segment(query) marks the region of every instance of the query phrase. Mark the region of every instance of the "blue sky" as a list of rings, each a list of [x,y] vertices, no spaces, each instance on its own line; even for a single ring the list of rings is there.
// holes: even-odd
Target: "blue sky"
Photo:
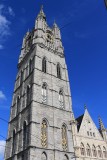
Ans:
[[[105,8],[103,0],[64,0],[60,1],[56,0],[43,0],[26,0],[28,1],[22,0],[15,1],[13,0],[0,0],[0,76],[0,117],[9,120],[10,109],[14,84],[15,79],[17,71],[17,64],[21,46],[22,40],[24,35],[28,29],[32,29],[34,25],[35,19],[39,11],[42,4],[44,5],[44,10],[47,16],[48,25],[53,26],[54,18],[61,29],[62,39],[65,50],[66,60],[68,68],[69,75],[73,102],[73,108],[76,117],[84,112],[84,104],[86,104],[91,115],[97,126],[98,126],[98,115],[102,115],[101,116],[107,128],[107,12]],[[0,120],[0,135],[6,137],[7,133],[7,124]],[[0,160],[3,160],[3,156],[2,153],[4,148],[0,147]],[[3,140],[0,136],[0,144],[4,144]],[[66,27],[62,27],[66,25]]]

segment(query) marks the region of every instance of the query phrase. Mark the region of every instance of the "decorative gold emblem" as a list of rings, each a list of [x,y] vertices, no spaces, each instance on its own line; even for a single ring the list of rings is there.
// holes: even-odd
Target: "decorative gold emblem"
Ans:
[[[42,147],[46,148],[47,146],[47,124],[45,120],[42,122],[41,131],[41,143]]]
[[[62,128],[62,148],[66,151],[68,147],[67,142],[67,137],[66,126],[63,125]]]

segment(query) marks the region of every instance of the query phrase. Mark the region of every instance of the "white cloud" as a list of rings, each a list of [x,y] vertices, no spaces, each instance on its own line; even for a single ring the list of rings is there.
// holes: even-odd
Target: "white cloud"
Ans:
[[[1,37],[6,36],[10,34],[9,29],[10,22],[9,22],[5,16],[1,15],[0,16],[0,33]]]
[[[0,99],[5,100],[6,98],[5,94],[1,91],[0,92]]]
[[[7,15],[14,16],[15,16],[15,15],[11,7],[8,7],[8,8],[2,4],[0,4],[0,49],[3,49],[3,45],[2,45],[5,39],[10,35],[11,35],[10,31],[10,27],[11,21],[10,23],[9,16]],[[7,17],[8,16],[8,19]]]
[[[4,157],[5,145],[5,141],[1,140],[0,141],[0,157],[4,158],[2,157]]]
[[[0,15],[2,13],[4,6],[3,4],[0,4]]]
[[[10,7],[8,7],[9,14],[12,16],[15,16],[15,13],[14,13],[12,8]]]
[[[3,45],[0,44],[0,50],[2,50],[4,48]]]

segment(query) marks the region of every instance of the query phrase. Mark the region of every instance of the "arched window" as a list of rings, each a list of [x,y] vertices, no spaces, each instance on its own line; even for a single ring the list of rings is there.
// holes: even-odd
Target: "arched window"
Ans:
[[[26,99],[27,97],[26,101],[27,99],[27,104],[28,106],[31,101],[31,86],[27,86],[27,94]]]
[[[60,80],[61,78],[61,70],[59,62],[57,65],[57,76]]]
[[[83,143],[81,143],[80,150],[82,156],[85,156],[85,148]]]
[[[64,99],[63,94],[63,90],[60,90],[59,93],[59,106],[62,108],[64,108]]]
[[[46,120],[44,120],[42,121],[41,132],[41,143],[42,147],[46,148],[47,146],[47,137],[48,139],[47,134],[47,126],[48,128]]]
[[[24,72],[22,71],[21,70],[20,77],[20,84],[22,84],[24,76],[23,78],[24,75]]]
[[[42,61],[42,72],[46,73],[46,58],[44,57]]]
[[[23,149],[25,149],[27,145],[28,141],[28,133],[26,121],[24,121],[23,128]]]
[[[29,65],[29,75],[31,73],[33,68],[32,67],[32,60],[30,58]]]
[[[96,148],[93,144],[92,149],[93,157],[97,157],[97,153]]]
[[[22,160],[25,160],[25,154],[23,152],[22,156]]]
[[[20,104],[20,97],[18,95],[16,104],[17,110],[16,114],[20,113],[19,112]]]
[[[68,147],[67,138],[67,130],[65,125],[63,125],[62,128],[62,148],[66,151]]]
[[[12,144],[13,142],[12,147],[12,154],[15,154],[16,140],[16,132],[14,128],[13,133],[13,140]]]
[[[42,88],[42,102],[45,103],[47,102],[47,84],[45,83],[43,83]]]
[[[66,155],[64,155],[64,160],[69,160],[68,156]]]
[[[47,156],[45,152],[43,152],[41,158],[41,160],[47,160]]]
[[[106,158],[107,158],[107,152],[105,147],[103,147],[103,157]]]
[[[88,155],[90,158],[91,154],[91,149],[88,143],[86,149],[87,153],[87,157]]]
[[[102,157],[102,152],[100,146],[98,146],[98,155],[101,159]]]

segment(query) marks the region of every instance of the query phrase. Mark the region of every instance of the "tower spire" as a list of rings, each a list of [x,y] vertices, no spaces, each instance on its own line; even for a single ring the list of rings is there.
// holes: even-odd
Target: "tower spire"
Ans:
[[[84,104],[84,108],[86,111],[87,108],[86,104]]]
[[[39,13],[37,17],[38,18],[42,18],[46,20],[46,16],[43,10],[43,5],[41,5],[41,8]]]
[[[43,10],[43,5],[41,5],[41,10]]]

